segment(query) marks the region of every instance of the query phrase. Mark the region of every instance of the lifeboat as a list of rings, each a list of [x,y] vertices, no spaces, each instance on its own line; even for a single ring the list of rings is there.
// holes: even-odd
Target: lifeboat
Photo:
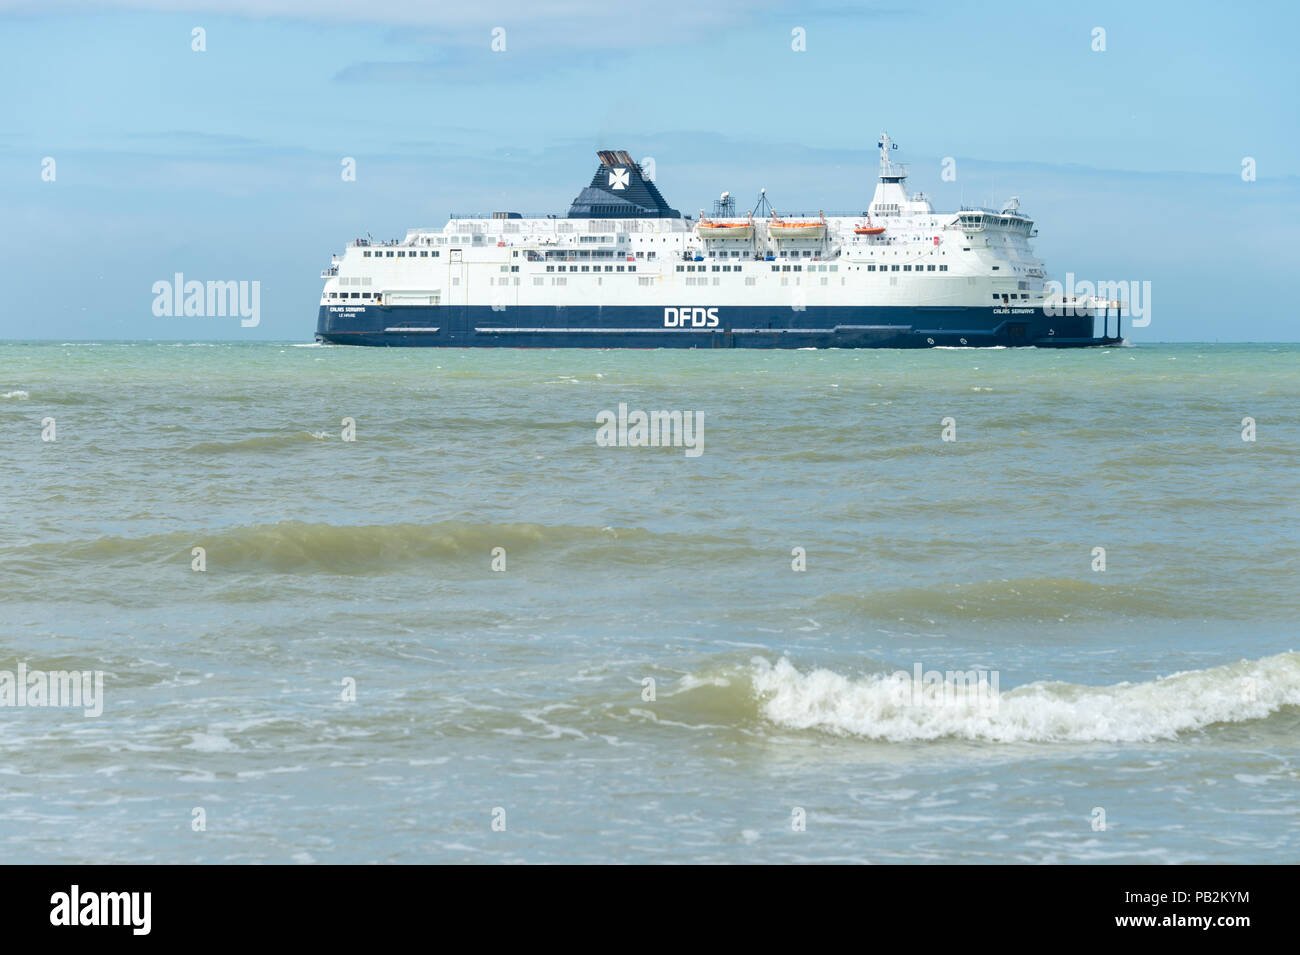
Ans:
[[[774,239],[821,238],[825,236],[826,227],[824,218],[818,220],[802,221],[780,219],[774,215],[769,225],[769,235]]]
[[[737,222],[724,222],[716,220],[701,219],[697,227],[699,236],[706,239],[750,239],[753,235],[753,225],[751,221]]]
[[[882,226],[875,226],[868,217],[866,223],[857,225],[853,232],[858,235],[878,235],[885,232],[886,228]]]

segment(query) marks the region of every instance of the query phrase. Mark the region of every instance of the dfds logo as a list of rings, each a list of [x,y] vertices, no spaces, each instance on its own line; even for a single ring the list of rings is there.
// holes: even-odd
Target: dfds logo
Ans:
[[[686,307],[678,308],[666,307],[664,311],[664,327],[715,327],[719,325],[718,308]]]

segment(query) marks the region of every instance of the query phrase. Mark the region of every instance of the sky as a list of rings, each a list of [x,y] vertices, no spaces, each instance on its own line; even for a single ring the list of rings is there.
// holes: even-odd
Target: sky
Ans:
[[[1300,5],[1288,3],[1020,3],[713,0],[702,2],[450,2],[306,0],[0,0],[0,255],[7,273],[0,339],[312,340],[324,267],[354,236],[399,237],[412,227],[441,227],[451,212],[563,212],[596,169],[596,148],[620,148],[654,161],[656,182],[671,205],[693,215],[727,189],[747,208],[763,187],[778,210],[864,209],[875,186],[878,133],[888,131],[911,170],[910,188],[928,193],[937,209],[1002,204],[1013,194],[1037,224],[1036,250],[1054,279],[1151,282],[1151,324],[1131,332],[1140,341],[1300,341],[1293,277],[1300,234],[1300,58],[1293,55]],[[261,323],[245,328],[236,317],[156,317],[153,284],[180,272],[187,280],[260,282]],[[344,159],[355,160],[355,180],[342,176]]]

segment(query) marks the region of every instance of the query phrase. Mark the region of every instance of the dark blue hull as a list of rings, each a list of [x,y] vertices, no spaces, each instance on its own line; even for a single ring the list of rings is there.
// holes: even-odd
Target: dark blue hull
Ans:
[[[326,306],[319,308],[317,341],[370,346],[477,347],[708,348],[893,348],[1017,346],[1076,347],[1119,343],[1118,319],[1114,335],[1097,337],[1093,315],[1047,316],[1041,308],[921,307],[811,307],[797,311],[787,306],[729,306],[694,310],[693,318],[701,326],[668,327],[662,306],[517,306],[499,311],[487,306]]]

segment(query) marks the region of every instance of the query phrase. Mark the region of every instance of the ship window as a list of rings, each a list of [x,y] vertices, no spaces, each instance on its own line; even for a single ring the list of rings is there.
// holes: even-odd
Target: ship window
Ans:
[[[995,292],[992,296],[993,299],[996,303],[999,299],[999,295]]]
[[[351,294],[351,298],[360,298],[360,293],[358,292],[352,292]]]
[[[637,268],[634,264],[633,266],[628,266],[627,269],[630,272],[636,272]]]
[[[789,265],[783,265],[780,269],[784,272],[789,272],[791,268]]]
[[[589,272],[590,270],[590,266],[585,265],[581,267],[581,271],[584,272]]]
[[[912,266],[910,265],[904,265],[903,267],[903,271],[912,271]]]
[[[771,271],[775,272],[780,271],[780,267],[776,265],[772,265],[774,266],[771,266]]]
[[[372,252],[368,251],[363,251],[363,257],[370,257]]]
[[[405,257],[405,253],[404,251],[401,251],[397,252],[397,257]]]
[[[995,271],[1000,269],[1000,266],[992,266],[992,270],[994,270]]]
[[[932,272],[936,270],[936,266],[934,265],[928,265],[925,270]]]
[[[896,264],[891,267],[891,271],[892,271],[896,272],[900,270],[900,266]]]
[[[939,268],[940,271],[946,271],[948,270],[948,266],[946,265],[940,265]]]
[[[387,251],[386,253],[386,257],[392,257],[394,256],[394,252],[392,251]]]
[[[624,266],[619,265],[621,266],[617,266],[617,271],[619,272],[623,272],[624,270]]]
[[[676,267],[676,271],[680,272],[684,271],[685,266],[679,265],[677,266]]]
[[[717,265],[713,265],[715,266],[712,266],[712,271],[717,272],[721,270],[721,267]]]
[[[510,267],[510,271],[513,272],[518,272],[520,271],[520,267],[516,265]]]
[[[606,265],[604,268],[605,272],[609,272],[613,271],[613,266]]]
[[[440,254],[439,250],[434,250],[430,253],[431,257],[438,257]]]
[[[546,272],[553,272],[555,269],[555,267],[551,265],[547,265],[549,266],[546,266]]]
[[[873,264],[867,264],[867,271],[872,272],[876,271],[876,266]]]

